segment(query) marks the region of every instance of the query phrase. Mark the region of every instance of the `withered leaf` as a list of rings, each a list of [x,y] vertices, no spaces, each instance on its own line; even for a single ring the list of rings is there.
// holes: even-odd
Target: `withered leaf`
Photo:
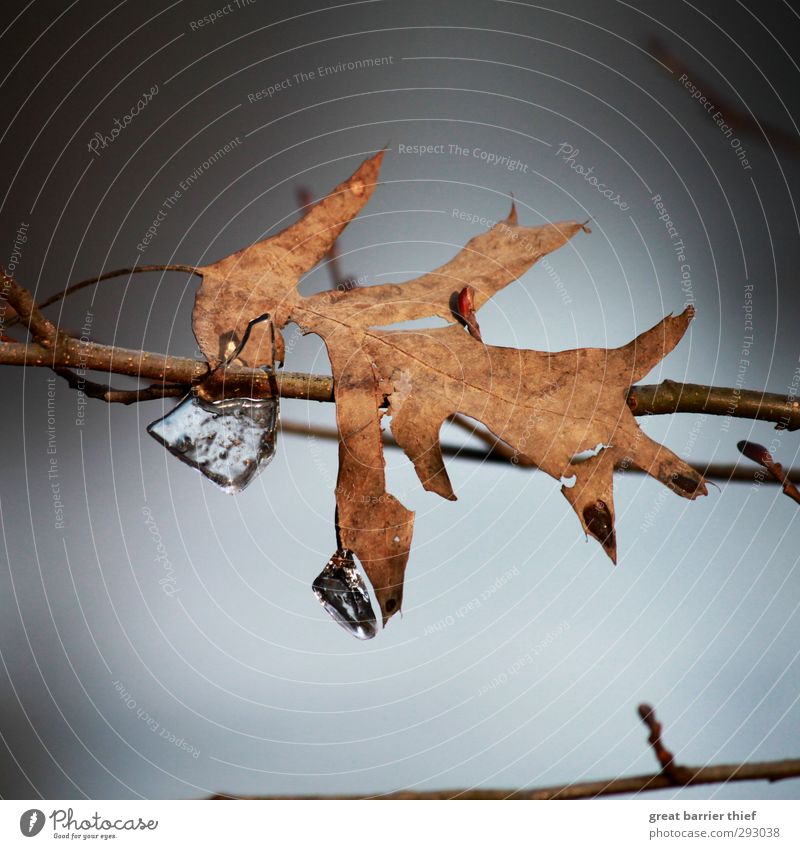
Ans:
[[[458,311],[459,295],[467,286],[474,311],[546,255],[566,243],[585,226],[571,220],[531,228],[519,225],[514,207],[508,218],[473,239],[450,261],[434,271],[404,283],[323,292],[304,299],[297,292],[298,279],[325,255],[338,235],[369,199],[376,183],[382,154],[377,154],[286,231],[202,269],[204,278],[195,303],[193,322],[198,344],[213,364],[256,314],[270,312],[278,329],[292,322],[324,339],[333,371],[339,436],[339,470],[336,493],[338,544],[358,556],[376,592],[384,623],[401,608],[404,576],[411,543],[414,515],[386,490],[381,434],[381,416],[390,415],[392,434],[413,464],[423,487],[453,501],[456,497],[443,462],[438,434],[446,417],[458,412],[484,423],[493,434],[558,480],[574,478],[574,484],[561,487],[586,533],[597,539],[614,562],[617,558],[612,479],[614,467],[636,466],[690,500],[706,493],[704,478],[668,449],[645,436],[626,404],[627,389],[655,366],[682,338],[694,313],[691,307],[678,316],[669,316],[622,348],[585,348],[551,353],[487,345],[466,331]],[[248,341],[239,358],[252,367],[271,363],[264,336]],[[398,322],[434,316],[444,319],[449,326],[414,331],[378,329]],[[589,459],[578,463],[576,455],[602,447]]]
[[[195,300],[192,318],[193,330],[200,349],[211,365],[218,365],[234,349],[243,336],[249,321],[260,314],[269,313],[273,318],[275,329],[285,326],[300,299],[296,291],[299,280],[327,254],[345,227],[367,202],[375,189],[383,151],[364,162],[354,174],[308,211],[301,220],[275,235],[230,255],[211,265],[197,268],[204,279]],[[272,334],[269,325],[261,325],[253,328],[247,345],[238,358],[243,363],[252,367],[272,363]],[[276,359],[283,360],[283,344],[279,337]]]

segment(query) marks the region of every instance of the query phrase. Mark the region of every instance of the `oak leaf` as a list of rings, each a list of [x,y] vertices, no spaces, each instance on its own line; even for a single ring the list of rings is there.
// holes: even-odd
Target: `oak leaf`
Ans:
[[[287,229],[200,270],[203,276],[193,312],[193,327],[199,346],[211,364],[222,362],[255,316],[269,312],[277,332],[291,321],[323,339],[332,365],[339,436],[339,469],[336,492],[338,546],[358,556],[374,588],[384,623],[401,608],[404,576],[411,543],[414,515],[386,490],[381,433],[382,416],[390,416],[393,436],[411,461],[424,488],[451,500],[456,498],[443,462],[439,437],[440,426],[451,415],[458,412],[479,421],[513,449],[559,481],[585,532],[599,541],[613,562],[617,562],[612,478],[615,467],[637,466],[686,499],[706,494],[705,480],[693,468],[642,432],[626,403],[627,389],[652,369],[681,340],[695,311],[689,306],[680,316],[669,316],[622,348],[585,348],[551,353],[486,345],[458,312],[467,286],[470,315],[544,256],[587,228],[572,220],[530,228],[519,225],[514,207],[507,218],[471,240],[448,264],[411,281],[301,296],[296,289],[300,278],[323,258],[345,227],[368,201],[377,182],[382,152],[364,162],[354,174]],[[238,356],[245,365],[272,365],[272,337],[259,328]],[[419,330],[386,330],[386,325],[429,317],[444,319],[448,326]],[[583,462],[577,455],[597,451]]]

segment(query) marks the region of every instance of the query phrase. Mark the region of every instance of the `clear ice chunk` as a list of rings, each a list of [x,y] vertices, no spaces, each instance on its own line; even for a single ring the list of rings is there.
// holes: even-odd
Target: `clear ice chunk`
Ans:
[[[242,491],[275,456],[280,403],[277,398],[256,399],[248,398],[233,398],[207,402],[193,394],[184,399],[167,415],[149,425],[147,431],[171,453],[179,459],[199,471],[226,492],[232,494]]]
[[[355,564],[352,552],[340,548],[331,558],[312,584],[313,592],[328,614],[347,631],[359,639],[365,640],[375,637],[378,632],[376,620],[368,592]]]

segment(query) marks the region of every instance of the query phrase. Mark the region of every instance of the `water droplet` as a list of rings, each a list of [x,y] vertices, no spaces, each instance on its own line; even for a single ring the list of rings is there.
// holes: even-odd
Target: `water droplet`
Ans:
[[[323,570],[314,581],[312,587],[315,595],[326,611],[339,625],[359,639],[371,639],[377,635],[377,623],[368,592],[356,565],[351,550],[339,549],[331,558]]]
[[[279,419],[279,402],[277,398],[256,399],[248,398],[233,398],[210,402],[189,394],[169,414],[149,425],[147,431],[175,456],[200,472],[225,491],[232,494],[242,491],[272,459],[276,451],[277,428]]]

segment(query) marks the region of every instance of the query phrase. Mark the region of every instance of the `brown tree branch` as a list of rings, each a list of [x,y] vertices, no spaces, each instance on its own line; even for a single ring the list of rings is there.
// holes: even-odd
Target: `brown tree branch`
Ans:
[[[77,367],[182,385],[187,388],[209,373],[206,361],[163,354],[83,342],[62,334],[56,350],[49,350],[42,344],[0,342],[0,365],[69,368]],[[668,380],[656,385],[638,385],[630,389],[627,401],[636,416],[682,413],[703,413],[774,422],[778,427],[792,431],[800,428],[800,403],[792,397],[762,391],[679,383]],[[276,377],[280,397],[329,402],[334,400],[333,378],[322,375],[281,372]],[[224,384],[232,396],[266,397],[272,394],[269,375],[261,370],[230,367],[211,378],[210,385]]]
[[[684,779],[678,786],[663,773],[646,774],[589,782],[580,782],[528,790],[480,789],[454,789],[438,791],[400,791],[381,795],[359,796],[241,796],[220,794],[211,798],[218,800],[245,799],[320,799],[443,800],[453,799],[468,800],[575,800],[693,786],[746,781],[763,781],[774,782],[800,777],[800,759],[788,759],[779,761],[725,764],[701,767],[682,767]]]
[[[88,397],[95,398],[110,403],[121,403],[127,405],[149,400],[155,400],[167,397],[181,397],[187,393],[186,387],[178,384],[153,384],[149,386],[132,389],[117,389],[110,386],[89,380],[81,374],[69,369],[54,368],[54,372],[66,380],[70,387],[83,393]]]
[[[645,703],[638,707],[639,716],[651,732],[648,739],[661,766],[661,771],[657,773],[586,782],[580,782],[528,790],[474,789],[454,789],[438,791],[403,791],[365,796],[238,796],[219,794],[211,798],[216,800],[249,799],[344,799],[423,800],[576,800],[623,794],[634,794],[662,789],[731,782],[765,780],[771,782],[800,777],[800,759],[732,764],[698,767],[677,766],[672,753],[666,749],[661,739],[662,726],[656,719],[654,709]]]
[[[479,462],[509,464],[514,453],[505,444],[488,431],[478,428],[474,428],[470,420],[462,417],[454,416],[451,421],[486,443],[486,448],[456,445],[444,443],[441,446],[443,456]],[[775,479],[763,476],[759,473],[735,465],[719,463],[689,463],[692,467],[707,479],[719,480],[723,482],[764,483],[768,485],[784,483]],[[339,436],[337,428],[310,425],[283,419],[280,425],[282,434],[298,435],[313,439],[318,438],[338,442]],[[535,469],[539,468],[531,461],[519,454],[514,466]],[[800,467],[784,471],[786,479],[800,483]],[[389,433],[384,433],[382,439],[385,448],[400,449]],[[648,474],[629,464],[624,468],[620,467],[616,470],[625,474]]]
[[[55,325],[42,314],[29,291],[22,286],[2,269],[0,269],[0,288],[4,297],[14,310],[16,314],[13,319],[21,322],[44,349],[52,348],[58,340],[59,332]],[[7,326],[12,322],[5,322]]]
[[[774,422],[778,428],[792,431],[800,428],[800,402],[796,397],[753,390],[684,383],[666,380],[657,385],[638,385],[631,388],[628,394],[628,404],[635,416],[674,413],[678,412],[717,415]]]
[[[760,464],[770,475],[772,480],[782,485],[784,494],[800,505],[800,490],[792,483],[791,470],[785,470],[781,464],[775,461],[770,453],[764,446],[743,439],[736,445],[740,452],[753,461]],[[758,479],[764,480],[764,474],[759,472]]]
[[[129,267],[113,270],[100,275],[92,277],[69,286],[62,291],[47,298],[37,306],[42,309],[60,301],[76,292],[106,280],[122,276],[138,273],[165,272],[175,271],[193,274],[200,274],[195,267],[179,264],[156,264],[150,265]],[[12,326],[20,320],[20,316],[12,316],[6,323],[7,328]]]
[[[800,140],[796,134],[772,123],[761,119],[747,111],[734,105],[732,101],[721,94],[715,87],[695,74],[693,68],[683,62],[677,54],[670,50],[656,38],[652,38],[647,46],[658,61],[669,68],[679,83],[683,82],[684,78],[688,79],[699,93],[697,97],[704,96],[713,106],[715,111],[739,134],[747,134],[763,142],[766,138],[776,147],[795,155],[800,154]],[[704,112],[711,118],[713,110],[706,108]]]
[[[638,710],[640,717],[650,731],[648,740],[662,769],[662,773],[669,779],[672,784],[679,785],[685,782],[686,776],[682,768],[676,764],[673,753],[666,748],[661,738],[662,730],[662,724],[657,720],[654,709],[649,705],[644,703],[639,705]]]
[[[187,388],[208,376],[209,367],[206,361],[81,341],[60,331],[42,314],[29,292],[3,271],[0,278],[6,297],[35,339],[29,343],[0,341],[0,365],[10,365],[88,370],[126,375],[170,385],[165,394],[177,394],[177,387]],[[628,405],[636,416],[682,413],[703,413],[774,422],[781,429],[794,430],[800,427],[800,402],[794,397],[759,391],[681,383],[666,380],[656,385],[637,385],[628,390]],[[229,396],[267,397],[273,394],[275,386],[281,397],[330,402],[334,400],[333,380],[329,376],[281,372],[274,378],[262,370],[231,366],[214,374],[204,385],[209,393],[224,392]],[[116,390],[99,394],[104,400],[131,403],[131,396]],[[163,397],[156,387],[148,387],[139,400]]]

